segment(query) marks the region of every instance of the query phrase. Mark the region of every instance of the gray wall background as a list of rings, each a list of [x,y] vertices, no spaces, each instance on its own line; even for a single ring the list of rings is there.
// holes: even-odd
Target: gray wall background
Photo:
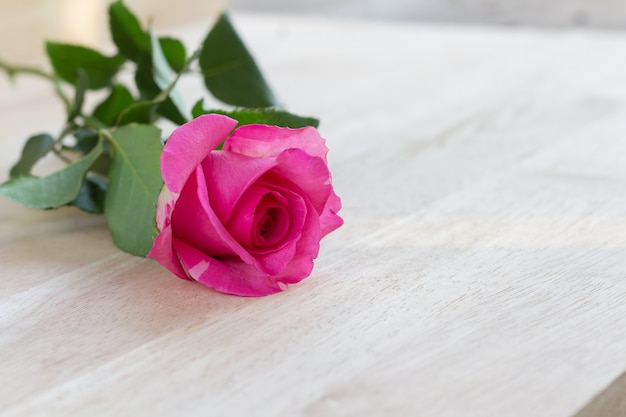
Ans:
[[[237,10],[262,11],[293,13],[302,13],[326,16],[395,20],[510,25],[522,25],[558,27],[585,26],[618,29],[626,29],[626,0],[230,0],[230,8]]]

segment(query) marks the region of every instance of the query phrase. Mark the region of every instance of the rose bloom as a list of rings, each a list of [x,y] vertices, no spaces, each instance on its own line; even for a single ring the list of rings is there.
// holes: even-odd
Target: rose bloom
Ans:
[[[160,232],[147,256],[156,260],[179,277],[198,281],[221,292],[245,296],[262,296],[285,290],[288,284],[298,282],[310,275],[314,259],[318,255],[320,239],[343,224],[337,213],[342,204],[334,192],[326,158],[328,149],[315,128],[290,129],[264,125],[246,125],[233,130],[238,122],[226,116],[211,114],[201,116],[177,128],[166,143],[161,158],[161,170],[165,185],[159,198],[156,221]],[[223,150],[214,150],[223,141]]]

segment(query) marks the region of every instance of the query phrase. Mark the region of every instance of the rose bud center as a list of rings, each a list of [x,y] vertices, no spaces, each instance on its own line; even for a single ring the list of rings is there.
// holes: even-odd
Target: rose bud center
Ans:
[[[251,241],[254,246],[270,246],[279,242],[286,234],[289,228],[289,214],[287,209],[279,205],[277,201],[266,194],[261,201],[255,213],[253,224],[251,231]]]

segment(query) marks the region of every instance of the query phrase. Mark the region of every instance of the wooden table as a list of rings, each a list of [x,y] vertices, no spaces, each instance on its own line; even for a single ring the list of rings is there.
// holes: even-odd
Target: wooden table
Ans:
[[[113,247],[103,219],[69,209],[41,212],[22,208],[4,199],[0,200],[0,354],[0,411],[3,416],[463,416],[572,416],[586,406],[580,415],[625,415],[624,385],[618,381],[602,394],[626,367],[626,33],[387,24],[325,20],[238,13],[233,19],[289,110],[321,117],[337,191],[343,197],[345,226],[325,239],[312,277],[282,293],[257,300],[227,296],[175,278],[153,261],[128,256]],[[15,88],[1,83],[0,179],[4,179],[28,133],[60,126],[61,110],[47,86],[23,77]],[[195,44],[204,34],[208,25],[199,23],[169,30]],[[194,84],[182,86],[190,103],[196,99]]]

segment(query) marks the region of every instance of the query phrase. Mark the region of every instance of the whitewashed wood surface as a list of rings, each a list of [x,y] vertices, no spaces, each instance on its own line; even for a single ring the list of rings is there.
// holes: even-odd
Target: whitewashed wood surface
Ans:
[[[626,58],[626,33],[571,32],[363,23],[237,13],[233,19],[289,110],[321,117],[337,191],[343,197],[345,226],[325,239],[312,276],[284,293],[255,300],[224,295],[175,278],[154,262],[122,254],[112,245],[103,219],[68,209],[40,213],[0,199],[0,413],[4,416],[382,416],[572,416],[626,370]],[[62,111],[47,86],[22,77],[15,86],[0,80],[0,179],[4,179],[26,136],[42,129],[58,130]],[[169,30],[194,44],[208,28],[200,23]],[[191,104],[196,99],[194,83],[182,86]]]

